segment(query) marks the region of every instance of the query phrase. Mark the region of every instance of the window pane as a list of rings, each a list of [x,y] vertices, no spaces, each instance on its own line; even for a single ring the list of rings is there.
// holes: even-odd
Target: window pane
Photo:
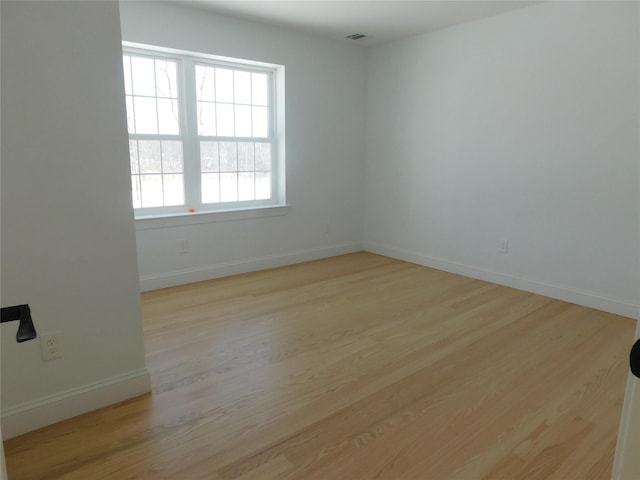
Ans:
[[[177,100],[163,99],[157,99],[158,112],[159,134],[174,135],[179,134],[178,105]]]
[[[141,134],[158,134],[157,127],[156,104],[155,98],[138,97],[134,97],[135,117],[135,123],[136,133]]]
[[[218,172],[219,170],[218,149],[219,151],[218,142],[210,142],[204,141],[200,143],[200,158],[201,172]]]
[[[204,173],[201,177],[201,197],[203,203],[216,203],[220,202],[220,193],[219,174]]]
[[[129,140],[130,161],[130,165],[131,173],[139,173],[138,160],[138,151],[137,142],[134,140]]]
[[[140,185],[139,175],[132,175],[131,178],[132,188],[132,192],[133,208],[142,208],[141,196]]]
[[[253,133],[253,137],[268,137],[268,111],[267,107],[252,107]]]
[[[254,173],[245,172],[239,174],[239,182],[238,186],[239,194],[238,198],[240,201],[247,200],[255,200],[254,183]]]
[[[136,209],[154,207],[186,205],[186,197],[194,194],[205,204],[244,202],[249,205],[255,200],[272,199],[278,193],[275,187],[278,176],[276,159],[273,155],[275,129],[273,123],[275,116],[270,105],[273,100],[273,73],[241,63],[218,64],[214,60],[202,58],[192,61],[184,57],[184,61],[191,65],[190,84],[182,85],[182,56],[173,59],[151,52],[123,54],[123,76],[130,143],[130,166],[132,186],[132,202]],[[185,168],[185,150],[187,141],[197,145],[198,167],[193,171]],[[181,116],[188,108],[197,115],[195,131],[184,131]]]
[[[198,128],[198,135],[216,135],[216,126],[215,103],[197,102]]]
[[[271,171],[271,144],[267,143],[255,143],[255,171]]]
[[[238,173],[220,173],[220,198],[222,202],[230,202],[238,200]]]
[[[162,175],[141,175],[140,178],[141,181],[142,207],[155,207],[163,205],[163,200]]]
[[[153,59],[140,57],[131,57],[132,70],[133,90],[134,95],[155,96],[154,65]]]
[[[132,94],[132,86],[131,71],[130,56],[126,55],[123,58],[124,81],[125,83],[125,92],[128,96]]]
[[[224,104],[216,103],[216,110],[217,136],[234,136],[234,109],[233,105],[229,104]]]
[[[252,73],[252,105],[261,105],[265,106],[269,104],[268,103],[267,74],[257,73]]]
[[[238,152],[238,170],[248,172],[254,170],[254,144],[249,142],[241,142],[237,144]]]
[[[169,175],[163,175],[164,199],[164,205],[169,206],[180,205],[184,204],[184,191],[183,174],[171,174]]]
[[[234,71],[234,103],[247,104],[251,104],[251,73],[242,71]]]
[[[237,151],[235,142],[220,142],[219,148],[220,168],[220,172],[233,172],[237,171]]]
[[[255,181],[256,199],[271,199],[271,174],[266,172],[255,172]]]
[[[252,133],[251,106],[235,105],[235,135],[241,137],[250,137]]]
[[[161,173],[161,163],[160,142],[153,140],[140,140],[138,143],[140,170],[141,173]]]
[[[176,62],[167,60],[163,60],[155,59],[155,66],[156,92],[157,97],[173,98],[177,98]]]
[[[127,117],[128,133],[135,133],[134,109],[133,104],[133,97],[129,96],[126,96],[126,105]]]
[[[233,70],[219,68],[215,68],[215,80],[216,102],[224,102],[233,103]]]
[[[202,65],[196,65],[195,69],[196,79],[195,77],[196,89],[196,96],[197,100],[202,100],[215,101],[215,95],[214,68]]]
[[[183,164],[182,141],[162,141],[161,143],[162,169],[164,173],[183,173]]]

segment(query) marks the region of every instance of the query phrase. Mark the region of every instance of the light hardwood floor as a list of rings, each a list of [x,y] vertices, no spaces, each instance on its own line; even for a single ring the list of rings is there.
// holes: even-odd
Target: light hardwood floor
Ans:
[[[627,357],[636,324],[633,320],[496,285],[365,253],[361,253],[143,294],[143,310],[147,360],[153,383],[153,393],[7,441],[5,445],[10,479],[139,479],[338,480],[383,479],[450,480],[609,479],[627,372]]]

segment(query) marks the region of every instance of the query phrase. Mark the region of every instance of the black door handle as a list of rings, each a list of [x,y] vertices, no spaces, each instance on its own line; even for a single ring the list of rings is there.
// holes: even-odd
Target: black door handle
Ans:
[[[5,307],[1,307],[1,323],[9,322],[19,320],[19,325],[16,337],[17,342],[22,342],[34,339],[38,336],[37,335],[31,316],[29,304],[17,305],[19,306]]]
[[[630,353],[630,365],[631,371],[636,377],[640,378],[640,339],[638,339],[633,346]]]

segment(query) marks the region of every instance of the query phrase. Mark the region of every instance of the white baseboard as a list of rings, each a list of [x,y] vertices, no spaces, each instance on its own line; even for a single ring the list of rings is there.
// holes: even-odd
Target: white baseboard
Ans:
[[[22,404],[15,407],[2,410],[2,433],[5,440],[69,418],[73,417],[135,397],[151,391],[151,381],[149,371],[145,368],[136,371],[110,378]]]
[[[419,253],[371,242],[365,242],[363,246],[365,251],[382,255],[445,271],[510,287],[603,311],[635,319],[639,319],[640,305],[626,300],[604,296],[591,292],[574,289],[530,279],[518,277],[507,274],[473,266],[453,262],[445,259],[427,256]]]
[[[226,263],[176,271],[155,275],[140,276],[140,290],[144,292],[218,278],[293,264],[361,251],[363,246],[359,243],[348,243],[313,249],[307,249],[281,254],[252,258]]]

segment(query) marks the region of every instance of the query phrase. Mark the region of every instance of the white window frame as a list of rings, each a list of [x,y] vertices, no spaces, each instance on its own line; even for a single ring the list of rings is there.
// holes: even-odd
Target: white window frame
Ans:
[[[131,55],[172,60],[176,62],[178,94],[179,126],[179,135],[147,134],[129,133],[129,140],[149,139],[158,140],[182,140],[185,204],[180,206],[134,208],[135,220],[144,220],[147,228],[249,218],[285,214],[288,206],[286,202],[284,120],[284,66],[152,46],[123,41],[123,55]],[[202,136],[197,133],[197,108],[195,82],[195,67],[198,63],[247,71],[268,73],[269,83],[269,130],[267,138]],[[206,204],[201,202],[200,141],[246,141],[271,142],[271,198],[262,200],[235,201]]]

